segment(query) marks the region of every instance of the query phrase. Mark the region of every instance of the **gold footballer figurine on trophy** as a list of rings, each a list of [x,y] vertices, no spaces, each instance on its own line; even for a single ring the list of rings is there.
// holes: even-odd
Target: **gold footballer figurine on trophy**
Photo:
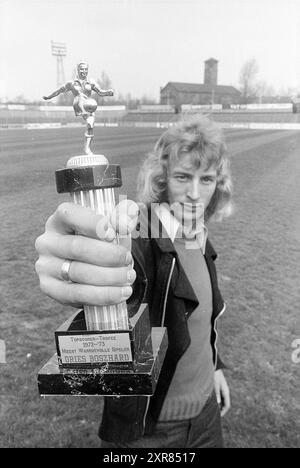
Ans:
[[[97,108],[97,101],[91,97],[92,91],[96,92],[100,96],[113,96],[114,93],[112,89],[105,90],[101,89],[93,79],[88,78],[88,64],[84,61],[80,61],[77,66],[77,78],[73,81],[68,82],[52,93],[48,96],[43,96],[43,100],[49,100],[63,93],[71,91],[74,97],[73,104],[74,111],[76,116],[81,116],[86,122],[85,144],[84,147],[85,154],[92,154],[91,147],[91,142],[94,136],[93,131],[95,119],[95,112]]]

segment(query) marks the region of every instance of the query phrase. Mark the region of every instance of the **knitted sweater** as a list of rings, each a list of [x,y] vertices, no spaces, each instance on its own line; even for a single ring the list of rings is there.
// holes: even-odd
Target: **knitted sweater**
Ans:
[[[211,284],[209,275],[206,264],[205,259],[197,241],[187,241],[182,238],[177,238],[173,241],[180,261],[187,275],[199,301],[199,305],[193,312],[188,321],[188,327],[191,339],[191,343],[187,350],[178,363],[175,372],[160,414],[159,420],[182,420],[191,418],[196,416],[200,413],[208,398],[212,393],[214,386],[214,369],[210,342],[211,330],[212,299]]]

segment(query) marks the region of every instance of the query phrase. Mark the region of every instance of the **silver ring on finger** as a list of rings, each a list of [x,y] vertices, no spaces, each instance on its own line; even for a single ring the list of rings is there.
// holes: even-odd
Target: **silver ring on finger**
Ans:
[[[61,276],[64,281],[68,282],[72,282],[72,281],[69,275],[71,263],[72,263],[72,260],[65,260],[62,265],[61,268]]]

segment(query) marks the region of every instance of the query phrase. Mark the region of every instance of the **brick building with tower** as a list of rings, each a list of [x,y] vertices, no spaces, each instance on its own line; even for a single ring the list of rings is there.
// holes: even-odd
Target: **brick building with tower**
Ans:
[[[241,93],[237,89],[232,86],[218,85],[218,60],[211,58],[203,62],[205,63],[204,76],[204,84],[173,82],[168,82],[160,91],[160,103],[164,105],[174,105],[177,109],[181,104],[202,105],[221,104],[225,107],[231,104],[239,104],[240,102]]]

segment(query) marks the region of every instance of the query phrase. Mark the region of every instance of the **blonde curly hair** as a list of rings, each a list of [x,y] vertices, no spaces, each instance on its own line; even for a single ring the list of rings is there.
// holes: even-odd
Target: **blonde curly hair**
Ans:
[[[206,116],[197,114],[192,116],[184,117],[162,134],[155,145],[153,152],[149,153],[140,170],[138,178],[138,201],[147,204],[168,202],[168,175],[170,164],[180,160],[181,156],[187,153],[191,155],[196,169],[202,166],[206,168],[214,167],[217,172],[217,185],[213,196],[205,212],[205,220],[213,218],[220,220],[232,213],[232,184],[229,166],[229,161],[226,155],[226,147],[223,132],[215,123]]]

